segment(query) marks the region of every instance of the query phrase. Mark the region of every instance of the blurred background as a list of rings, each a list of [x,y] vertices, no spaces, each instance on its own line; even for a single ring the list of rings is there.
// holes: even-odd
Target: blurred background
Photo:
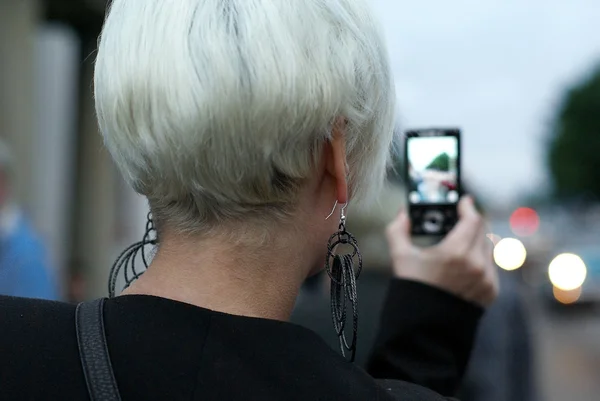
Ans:
[[[490,224],[490,238],[495,244],[494,256],[504,283],[501,299],[484,322],[463,393],[464,400],[597,400],[600,393],[600,141],[600,36],[597,31],[600,9],[597,0],[473,0],[441,1],[372,0],[384,26],[395,75],[402,129],[452,125],[463,129],[463,178],[469,191],[475,194]],[[106,295],[108,272],[119,251],[142,236],[147,212],[146,202],[125,186],[102,145],[93,110],[92,81],[94,54],[107,2],[103,0],[0,0],[0,137],[7,145],[0,158],[0,238],[29,254],[37,253],[58,298],[73,301]],[[398,156],[398,170],[390,172],[390,184],[374,209],[349,215],[349,228],[359,239],[367,268],[361,280],[361,349],[367,350],[377,325],[376,312],[384,295],[389,263],[382,229],[405,201]],[[330,331],[325,277],[318,277],[307,284],[293,319],[328,336]],[[2,271],[14,258],[0,257],[0,280],[10,281]],[[19,228],[17,214],[28,221],[29,235]],[[497,389],[515,387],[510,394]],[[491,390],[496,398],[480,395]]]

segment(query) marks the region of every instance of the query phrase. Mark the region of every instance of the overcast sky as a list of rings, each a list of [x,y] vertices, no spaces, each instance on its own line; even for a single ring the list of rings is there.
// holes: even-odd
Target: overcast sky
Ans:
[[[460,126],[463,130],[463,172],[468,181],[489,198],[506,201],[541,184],[545,178],[543,140],[563,89],[581,79],[600,58],[600,0],[420,0],[372,0],[385,29],[396,81],[402,128],[438,125]]]

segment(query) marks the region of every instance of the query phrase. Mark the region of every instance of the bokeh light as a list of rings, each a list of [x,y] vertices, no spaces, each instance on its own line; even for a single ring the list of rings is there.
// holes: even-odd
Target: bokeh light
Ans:
[[[526,249],[522,242],[517,239],[511,238],[504,238],[495,245],[493,254],[495,263],[504,270],[510,271],[519,269],[524,265],[527,255]]]
[[[538,231],[540,224],[540,219],[538,213],[534,210],[530,208],[525,207],[521,207],[514,211],[509,220],[510,227],[513,233],[516,235],[525,237],[533,235]]]
[[[587,275],[587,269],[585,264],[579,256],[569,253],[565,253],[555,257],[551,263],[550,263],[548,272],[551,283],[556,287],[564,291],[571,291],[576,289],[584,283]]]
[[[561,303],[566,305],[576,303],[580,299],[582,292],[582,288],[578,286],[575,290],[566,291],[556,287],[553,287],[553,294],[556,300]]]

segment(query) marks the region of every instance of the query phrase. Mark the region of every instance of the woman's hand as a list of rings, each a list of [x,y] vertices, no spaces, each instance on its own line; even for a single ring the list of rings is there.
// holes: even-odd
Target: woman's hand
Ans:
[[[498,293],[498,275],[492,259],[492,242],[487,238],[482,218],[475,208],[472,198],[464,197],[458,205],[459,220],[457,224],[441,243],[428,248],[419,248],[412,243],[410,235],[410,222],[408,216],[403,211],[388,227],[386,233],[390,249],[394,275],[399,278],[422,282],[449,292],[465,300],[487,307],[493,302]]]

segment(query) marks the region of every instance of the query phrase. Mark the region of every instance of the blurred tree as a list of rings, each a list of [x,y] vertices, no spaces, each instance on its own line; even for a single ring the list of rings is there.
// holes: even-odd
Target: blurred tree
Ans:
[[[450,158],[448,154],[444,152],[437,156],[427,167],[427,169],[437,170],[442,171],[449,171],[450,169]]]
[[[564,200],[582,200],[595,201],[600,200],[600,66],[588,78],[567,92],[559,109],[551,135],[548,152],[548,164],[553,183],[554,195],[558,198]]]

